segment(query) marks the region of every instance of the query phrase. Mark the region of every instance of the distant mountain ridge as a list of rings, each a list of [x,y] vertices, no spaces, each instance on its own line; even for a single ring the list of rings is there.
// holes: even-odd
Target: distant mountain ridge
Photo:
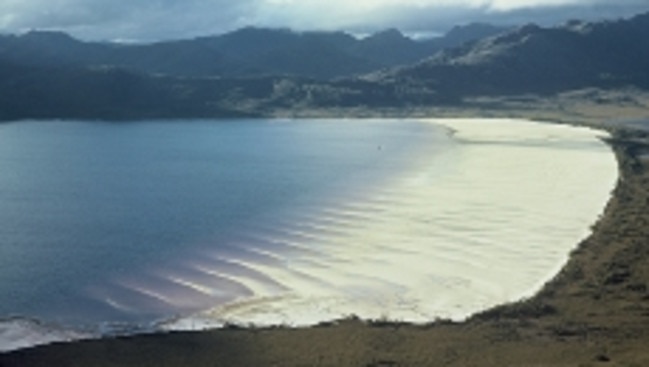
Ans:
[[[245,28],[218,36],[201,37],[187,40],[169,41],[146,44],[125,44],[90,42],[81,42],[62,32],[34,31],[18,36],[14,35],[0,36],[0,59],[35,66],[93,67],[108,66],[118,67],[142,73],[189,77],[231,77],[271,75],[286,75],[326,79],[349,76],[404,64],[414,63],[432,55],[444,47],[457,46],[465,42],[503,32],[505,28],[493,26],[482,26],[477,32],[472,24],[467,26],[474,30],[463,37],[457,37],[455,33],[449,38],[444,37],[423,41],[414,41],[395,29],[377,33],[361,40],[343,32],[297,32],[281,29]],[[454,30],[457,34],[462,27]]]
[[[511,31],[483,39],[477,42],[442,51],[434,56],[413,66],[406,66],[370,75],[366,78],[375,82],[426,86],[438,90],[463,95],[534,93],[547,93],[589,86],[605,87],[634,86],[644,88],[649,88],[649,12],[626,20],[586,23],[574,21],[556,28],[543,28],[530,24]]]

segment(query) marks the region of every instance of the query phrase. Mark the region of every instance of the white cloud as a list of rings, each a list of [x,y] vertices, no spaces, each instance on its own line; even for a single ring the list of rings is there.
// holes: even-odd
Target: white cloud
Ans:
[[[491,1],[488,1],[488,7],[493,10],[500,11],[509,11],[517,9],[540,7],[540,6],[553,7],[569,5],[577,5],[581,4],[588,3],[588,1],[578,0],[495,0]]]

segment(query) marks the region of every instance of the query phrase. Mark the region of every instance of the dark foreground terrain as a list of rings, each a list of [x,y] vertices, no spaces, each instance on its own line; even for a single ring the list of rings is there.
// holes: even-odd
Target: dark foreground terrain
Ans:
[[[620,179],[612,197],[599,221],[593,225],[593,233],[579,245],[560,274],[531,299],[498,307],[476,315],[461,324],[441,321],[424,326],[384,322],[367,322],[351,319],[314,327],[297,329],[283,328],[255,329],[232,328],[203,332],[181,332],[59,344],[18,351],[0,356],[0,367],[58,366],[394,366],[649,366],[649,173],[649,133],[627,128],[613,129],[611,146],[619,161]]]

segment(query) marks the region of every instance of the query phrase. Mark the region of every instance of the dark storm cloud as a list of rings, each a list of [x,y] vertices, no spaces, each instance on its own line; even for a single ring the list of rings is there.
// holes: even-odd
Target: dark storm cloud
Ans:
[[[393,26],[410,33],[433,34],[446,31],[456,25],[474,22],[482,22],[510,26],[534,23],[546,26],[552,26],[564,23],[570,19],[589,20],[616,19],[623,17],[629,17],[636,14],[649,11],[649,0],[609,2],[599,1],[582,1],[561,5],[543,5],[505,9],[495,9],[486,5],[470,7],[421,7],[417,8],[395,7],[386,10],[384,17],[377,17],[374,23],[369,22],[360,25],[360,29],[368,32],[386,25]]]
[[[257,0],[187,0],[183,1],[169,0],[141,0],[125,1],[103,0],[0,0],[0,30],[7,32],[20,32],[32,29],[56,29],[70,32],[81,38],[102,39],[137,39],[180,38],[192,35],[214,32],[246,24],[246,16],[254,11]]]
[[[474,21],[484,21],[505,24],[516,24],[534,22],[553,24],[570,18],[593,19],[605,17],[614,18],[649,10],[649,0],[517,0],[272,0],[138,0],[126,1],[104,0],[0,0],[0,32],[20,32],[32,29],[54,29],[66,31],[84,39],[119,39],[146,40],[180,38],[225,32],[242,26],[288,27],[298,29],[342,29],[364,33],[395,26],[406,31],[422,33],[443,31],[456,24]]]

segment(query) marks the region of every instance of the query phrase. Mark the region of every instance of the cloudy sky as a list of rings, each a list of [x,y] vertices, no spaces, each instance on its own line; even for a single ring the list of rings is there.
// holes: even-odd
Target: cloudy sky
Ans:
[[[622,17],[649,10],[649,0],[128,0],[0,0],[0,33],[18,33],[33,29],[63,30],[83,39],[104,40],[141,40],[175,39],[201,35],[218,34],[245,26],[286,27],[301,30],[344,30],[354,33],[363,34],[394,27],[411,34],[428,34],[445,31],[453,25],[479,21],[503,24],[518,24],[532,22],[550,25],[572,18],[590,19]]]

